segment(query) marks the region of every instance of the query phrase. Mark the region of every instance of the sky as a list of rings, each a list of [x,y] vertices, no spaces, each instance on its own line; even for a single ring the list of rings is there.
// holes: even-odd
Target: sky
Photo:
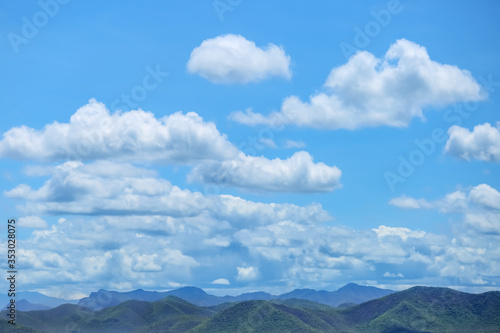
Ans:
[[[16,218],[18,289],[64,298],[79,298],[97,290],[168,290],[184,286],[196,286],[219,296],[259,290],[277,294],[300,288],[335,290],[350,282],[398,290],[417,285],[448,287],[471,292],[500,289],[500,40],[500,5],[495,1],[279,1],[215,0],[201,1],[115,1],[42,0],[38,1],[4,1],[0,7],[0,87],[0,133],[1,246],[6,249],[7,219]],[[0,288],[9,289],[4,278]],[[7,271],[6,258],[0,266]]]

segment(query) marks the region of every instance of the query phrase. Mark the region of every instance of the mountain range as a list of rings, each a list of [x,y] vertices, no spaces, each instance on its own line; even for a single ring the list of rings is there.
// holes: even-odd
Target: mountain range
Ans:
[[[199,288],[193,287],[185,287],[166,292],[146,291],[141,289],[129,292],[121,292],[100,290],[89,295],[91,296],[81,299],[77,305],[95,310],[99,310],[108,307],[117,305],[128,300],[153,301],[160,300],[168,296],[176,296],[198,306],[212,306],[230,302],[235,302],[255,300],[289,299],[294,298],[305,299],[335,307],[345,303],[352,303],[357,304],[387,295],[393,292],[392,290],[383,289],[358,285],[351,283],[335,291],[328,291],[322,290],[318,291],[311,289],[297,289],[285,294],[275,296],[264,292],[259,292],[247,293],[236,296],[217,296],[211,295]]]
[[[160,300],[168,296],[176,296],[198,306],[211,306],[229,302],[237,302],[251,300],[265,300],[298,298],[312,301],[328,305],[335,307],[346,303],[353,304],[357,304],[387,295],[393,292],[392,290],[383,289],[358,285],[351,283],[335,291],[331,291],[307,289],[297,289],[281,295],[273,295],[263,292],[258,292],[246,293],[236,296],[218,296],[210,295],[200,288],[192,287],[185,287],[165,292],[151,291],[147,291],[140,289],[128,292],[124,292],[110,291],[102,289],[96,292],[92,292],[89,296],[78,300],[68,300],[51,297],[35,292],[20,292],[17,296],[17,309],[21,311],[42,310],[56,307],[63,304],[74,304],[94,310],[99,310],[109,307],[118,305],[128,300],[135,300],[151,302]],[[0,304],[8,305],[10,299],[4,294],[0,294]]]
[[[49,310],[18,312],[16,326],[7,325],[4,319],[0,320],[0,331],[5,332],[26,332],[35,333],[48,332],[91,332],[152,333],[156,332],[185,333],[285,332],[289,333],[350,332],[416,333],[435,332],[500,332],[500,292],[494,291],[481,294],[469,294],[446,288],[415,287],[403,291],[390,293],[389,295],[345,308],[336,308],[308,300],[289,298],[275,298],[268,300],[247,300],[208,306],[199,306],[172,295],[157,301],[128,300],[118,305],[95,311],[75,304],[65,304]]]

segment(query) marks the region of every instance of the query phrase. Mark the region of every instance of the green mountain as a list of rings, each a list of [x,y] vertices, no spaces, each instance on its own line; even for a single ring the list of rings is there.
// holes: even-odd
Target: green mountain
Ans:
[[[321,290],[319,291],[311,289],[297,289],[285,294],[279,295],[277,299],[288,299],[292,298],[299,299],[304,299],[328,305],[334,307],[336,307],[342,304],[349,303],[359,304],[367,301],[388,295],[394,292],[394,291],[386,289],[382,289],[370,286],[362,286],[354,283],[350,283],[335,291],[329,291]]]
[[[469,294],[446,288],[420,287],[415,287],[352,307],[341,312],[346,319],[352,326],[356,326],[360,331],[373,332],[398,332],[403,329],[414,332],[500,332],[500,292],[489,292],[481,294]]]
[[[255,332],[265,333],[286,332],[316,333],[323,332],[417,333],[432,332],[452,332],[456,333],[477,332],[489,333],[500,332],[500,292],[489,292],[481,294],[469,294],[446,288],[416,287],[346,308],[335,308],[309,300],[299,299],[287,299],[253,300],[220,304],[215,306],[203,307],[195,305],[175,296],[169,296],[161,300],[153,302],[129,300],[118,305],[95,311],[76,305],[66,304],[53,309],[40,311],[17,312],[17,323],[25,327],[8,325],[5,320],[0,321],[0,332],[50,333],[54,332],[83,333],[87,332],[100,333],[150,333],[166,332],[170,333]],[[0,314],[5,318],[5,311]]]
[[[244,301],[222,311],[209,320],[190,331],[190,333],[203,333],[216,332],[220,333],[249,332],[258,332],[309,333],[318,332],[313,327],[322,328],[328,328],[327,323],[316,322],[314,316],[310,315],[305,311],[298,309],[287,308],[286,306],[271,303],[267,301]],[[298,317],[304,317],[308,324]]]
[[[17,324],[15,325],[9,324],[6,319],[1,319],[0,322],[0,332],[5,333],[41,333],[43,332],[34,329]]]
[[[328,291],[322,290],[318,291],[311,289],[297,289],[285,294],[275,296],[264,292],[257,292],[247,293],[236,296],[214,296],[197,287],[184,287],[166,292],[146,291],[140,289],[128,292],[123,292],[109,291],[102,289],[97,292],[93,292],[87,297],[81,299],[78,303],[79,306],[85,307],[94,310],[100,310],[108,307],[115,306],[128,300],[136,300],[152,302],[160,300],[168,296],[176,296],[196,305],[201,306],[212,306],[230,302],[238,302],[250,300],[302,299],[324,304],[335,307],[345,303],[351,303],[358,304],[387,295],[395,291],[359,285],[351,283],[335,291]]]
[[[169,296],[162,300],[153,302],[130,300],[116,306],[93,312],[89,309],[75,305],[65,304],[51,310],[22,312],[17,313],[17,322],[31,328],[50,333],[69,332],[123,333],[130,332],[184,332],[205,321],[217,312],[208,308],[199,307],[173,296]]]

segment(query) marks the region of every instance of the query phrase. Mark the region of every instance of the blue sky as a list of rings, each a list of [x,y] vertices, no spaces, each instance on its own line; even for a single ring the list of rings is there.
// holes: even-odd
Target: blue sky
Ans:
[[[4,218],[18,218],[20,288],[68,298],[78,297],[101,288],[117,290],[146,289],[164,290],[186,285],[196,285],[217,294],[262,290],[278,293],[297,288],[335,289],[349,282],[399,289],[415,285],[447,286],[470,291],[497,289],[500,282],[500,129],[498,113],[500,81],[500,6],[494,1],[353,1],[277,2],[234,0],[206,1],[44,1],[6,2],[1,6],[0,75],[2,91],[0,133],[2,209]]]

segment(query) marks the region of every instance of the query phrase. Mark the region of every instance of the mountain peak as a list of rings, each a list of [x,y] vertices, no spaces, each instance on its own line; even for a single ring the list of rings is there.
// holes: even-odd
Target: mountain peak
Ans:
[[[344,286],[338,289],[338,291],[358,290],[361,289],[368,288],[370,287],[360,285],[355,283],[349,283]]]
[[[183,287],[176,289],[176,290],[184,292],[195,293],[197,293],[205,295],[208,294],[202,289],[197,287],[191,286],[185,286],[187,287]]]

